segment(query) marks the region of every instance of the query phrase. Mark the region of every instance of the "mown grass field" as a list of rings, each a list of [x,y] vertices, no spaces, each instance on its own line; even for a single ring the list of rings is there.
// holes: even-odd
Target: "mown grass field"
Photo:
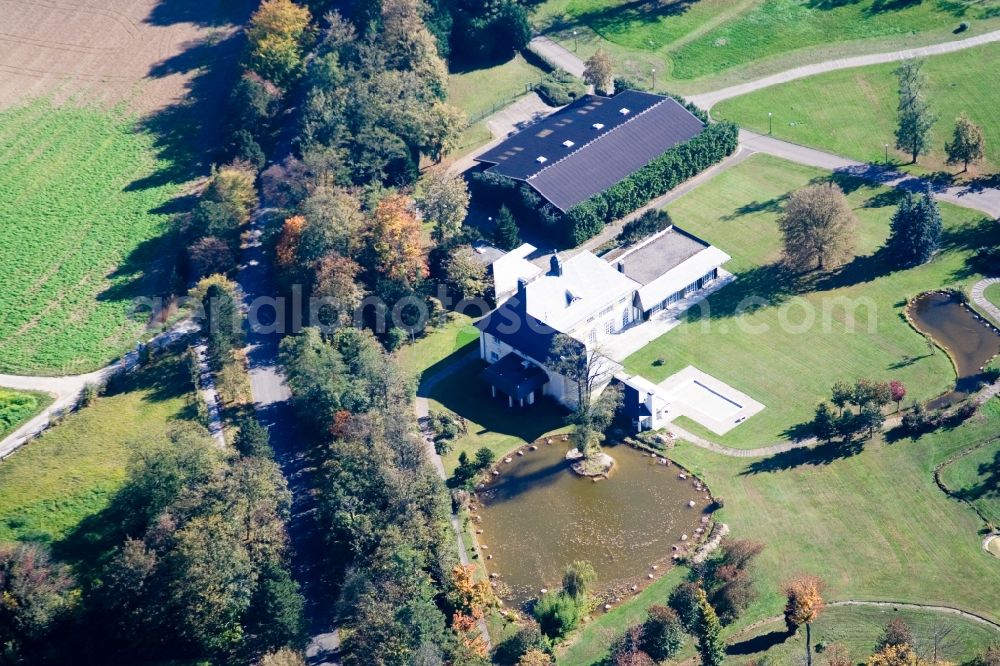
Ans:
[[[436,326],[429,325],[425,335],[412,344],[406,344],[396,352],[395,357],[399,365],[410,374],[418,378],[425,370],[451,356],[460,350],[469,351],[474,348],[470,346],[479,339],[479,331],[474,327],[472,318],[463,314],[448,313],[446,322]]]
[[[983,295],[992,303],[998,307],[1000,307],[1000,283],[996,283],[987,287]]]
[[[941,480],[951,493],[972,503],[985,517],[996,525],[1000,525],[1000,439],[980,448],[942,468],[940,475]]]
[[[833,445],[750,460],[728,458],[682,443],[670,456],[697,473],[726,504],[716,517],[731,526],[734,537],[758,539],[768,545],[759,559],[758,587],[762,598],[740,622],[744,623],[780,614],[783,606],[782,582],[799,572],[818,575],[825,579],[827,600],[883,600],[952,606],[976,612],[995,621],[1000,619],[1000,598],[994,593],[1000,584],[1000,566],[980,548],[982,522],[970,508],[942,492],[933,481],[933,470],[941,461],[994,436],[1000,429],[1000,400],[994,399],[976,417],[959,427],[926,435],[917,440],[901,439],[892,443],[868,442],[860,452]]]
[[[448,101],[463,110],[471,121],[475,122],[507,105],[517,98],[529,92],[529,88],[541,80],[545,72],[518,54],[507,61],[476,69],[465,70],[451,73],[449,77],[448,90]]]
[[[729,82],[843,55],[876,52],[951,40],[995,29],[1000,23],[1000,3],[992,1],[959,0],[955,2],[892,2],[884,0],[859,0],[855,2],[823,2],[812,0],[719,0],[644,2],[581,0],[549,0],[535,9],[534,25],[570,48],[576,47],[584,58],[600,47],[615,56],[621,70],[643,78],[655,66],[659,85],[678,92],[705,89],[701,81]],[[963,20],[971,25],[963,34],[952,32]]]
[[[766,406],[764,410],[721,437],[683,419],[683,425],[708,438],[730,446],[753,448],[789,438],[797,425],[810,421],[816,404],[827,399],[832,383],[865,377],[884,380],[899,379],[909,387],[909,399],[925,400],[948,390],[956,377],[946,354],[933,348],[901,318],[905,299],[931,289],[948,286],[964,289],[979,278],[968,270],[965,260],[975,248],[1000,242],[1000,227],[972,211],[942,204],[945,227],[941,254],[928,264],[909,270],[892,272],[885,262],[870,255],[884,242],[899,193],[851,179],[840,179],[860,223],[857,235],[857,258],[838,271],[796,282],[779,268],[781,243],[776,221],[786,195],[814,180],[829,178],[829,173],[757,154],[671,203],[668,209],[676,224],[728,252],[733,258],[725,267],[739,278],[707,300],[707,305],[690,310],[683,323],[625,360],[626,369],[658,382],[690,364],[743,391]]]
[[[62,422],[0,464],[0,541],[37,540],[57,543],[71,533],[83,520],[105,509],[125,479],[126,465],[132,454],[164,438],[172,421],[195,418],[194,397],[186,367],[175,357],[166,357],[127,381],[119,391],[100,398],[92,405],[66,417]]]
[[[177,187],[153,177],[165,165],[156,159],[151,137],[137,130],[133,121],[117,112],[70,106],[55,107],[43,100],[0,112],[0,220],[4,220],[5,237],[0,252],[0,372],[27,374],[73,374],[93,370],[133,346],[145,322],[128,318],[135,297],[157,294],[165,276],[160,274],[171,255],[158,241],[168,230],[169,215],[161,208],[177,193]]]
[[[911,157],[893,149],[898,97],[894,63],[828,73],[772,87],[720,103],[711,110],[715,118],[732,120],[757,132],[768,132],[768,112],[773,113],[773,135],[781,139],[816,147],[863,161],[883,162],[884,144],[888,143],[890,160],[908,163]],[[983,84],[994,76],[1000,57],[1000,43],[927,58],[924,69],[928,80],[927,98],[938,119],[931,132],[931,152],[917,161],[924,170],[960,172],[963,165],[946,166],[945,142],[951,139],[955,119],[963,112],[983,128],[986,147],[986,161],[972,167],[974,173],[992,172],[1000,166],[1000,91],[996,86]]]
[[[23,423],[38,413],[52,402],[52,397],[46,393],[36,392],[23,392],[0,388],[0,441]]]

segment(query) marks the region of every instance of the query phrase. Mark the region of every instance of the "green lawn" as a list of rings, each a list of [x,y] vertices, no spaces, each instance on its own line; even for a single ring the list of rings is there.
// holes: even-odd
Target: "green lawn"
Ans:
[[[947,205],[941,207],[945,225],[942,253],[929,264],[910,270],[887,273],[885,263],[864,255],[837,272],[797,284],[777,267],[781,242],[775,221],[786,195],[815,179],[829,177],[829,173],[756,154],[672,203],[668,208],[676,224],[718,246],[734,258],[725,267],[739,279],[710,298],[705,307],[691,309],[685,322],[625,360],[625,367],[657,382],[690,364],[730,384],[764,404],[765,409],[722,437],[687,422],[697,433],[730,446],[752,448],[788,438],[790,429],[809,420],[817,403],[827,398],[832,383],[866,377],[883,380],[898,379],[907,384],[912,399],[926,400],[948,389],[955,379],[951,362],[943,352],[935,350],[900,317],[906,297],[946,285],[964,289],[979,278],[965,267],[971,250],[1000,240],[1000,227],[971,211]],[[860,221],[857,251],[868,256],[884,241],[898,193],[850,179],[840,180]]]
[[[51,403],[53,399],[49,394],[38,392],[21,392],[0,388],[0,441],[23,423],[37,414]]]
[[[797,143],[816,147],[863,161],[884,161],[884,143],[890,143],[890,159],[909,163],[910,157],[893,150],[898,97],[894,63],[828,73],[772,87],[720,103],[712,111],[715,118],[732,120],[752,130],[764,133],[768,131],[768,112],[773,113],[773,133],[776,137]],[[925,67],[929,85],[927,96],[933,111],[938,117],[931,134],[932,153],[919,159],[918,164],[926,169],[960,171],[962,166],[945,166],[944,143],[951,138],[955,118],[963,111],[984,129],[987,163],[972,167],[975,172],[993,171],[1000,166],[1000,91],[997,86],[985,86],[981,83],[993,76],[1000,57],[1000,44],[991,44],[927,59]]]
[[[980,448],[944,467],[940,474],[942,483],[956,496],[970,501],[985,517],[996,525],[1000,525],[1000,439]]]
[[[407,372],[418,378],[425,370],[451,356],[460,350],[470,351],[473,344],[478,340],[479,332],[473,325],[473,319],[466,315],[455,313],[448,313],[446,322],[437,326],[429,325],[425,335],[414,342],[403,346],[396,353],[396,362]]]
[[[544,75],[544,71],[525,60],[523,56],[517,55],[512,59],[485,67],[452,73],[449,77],[448,94],[448,101],[464,111],[473,123],[502,108],[529,91],[530,87],[539,82]]]
[[[157,294],[171,267],[162,260],[173,255],[154,241],[168,230],[170,214],[157,211],[177,193],[177,185],[146,179],[167,165],[157,160],[151,137],[136,129],[135,122],[119,113],[87,107],[55,107],[43,100],[0,112],[0,219],[8,220],[0,250],[0,372],[44,374],[80,373],[100,366],[133,346],[144,324],[128,318],[135,297]]]
[[[543,399],[534,405],[522,410],[510,410],[505,403],[491,397],[487,385],[479,377],[483,364],[476,360],[462,366],[450,374],[432,389],[429,398],[429,408],[431,412],[446,410],[465,418],[467,422],[467,433],[456,440],[451,451],[442,457],[446,469],[450,472],[456,467],[459,453],[464,451],[471,456],[481,447],[488,447],[498,457],[525,443],[529,443],[548,433],[565,429],[567,411],[548,399]]]
[[[126,462],[135,451],[163,437],[172,420],[194,417],[193,399],[188,372],[181,361],[168,357],[130,379],[120,390],[99,399],[92,405],[66,417],[62,422],[0,464],[0,541],[31,539],[58,542],[69,534],[86,518],[103,510],[124,481]]]
[[[1000,283],[994,283],[987,287],[984,293],[985,298],[998,307],[1000,307]]]
[[[932,637],[944,627],[952,627],[951,633],[940,642],[939,659],[960,664],[973,658],[984,648],[1000,638],[1000,633],[980,623],[954,616],[930,611],[853,606],[849,607],[833,607],[826,609],[812,627],[813,644],[833,645],[838,643],[847,650],[852,663],[864,663],[872,653],[886,623],[897,617],[903,619],[913,632],[917,648],[922,654],[933,647]],[[767,656],[776,664],[797,664],[805,655],[805,632],[801,631],[787,639],[783,619],[765,625],[750,633],[733,638],[730,649],[740,652],[754,650],[758,644],[749,642],[755,639],[762,644],[769,644],[773,641],[782,641],[766,650],[751,652],[744,658]],[[825,663],[822,651],[817,658],[818,663]]]
[[[537,28],[585,58],[600,47],[613,55],[621,72],[646,80],[655,66],[657,86],[679,92],[704,90],[804,64],[852,54],[878,52],[958,39],[988,31],[1000,25],[1000,4],[995,0],[957,0],[953,2],[893,2],[886,0],[856,0],[851,2],[806,0],[717,0],[644,2],[583,0],[548,0],[537,7],[532,21]],[[969,30],[958,34],[952,32],[962,20],[970,24]]]
[[[734,537],[758,539],[768,545],[758,560],[758,587],[763,597],[741,621],[743,627],[757,619],[779,615],[783,605],[781,583],[797,573],[817,574],[825,580],[827,600],[862,599],[949,605],[976,612],[996,621],[1000,618],[1000,598],[994,593],[1000,584],[1000,567],[980,547],[982,521],[964,504],[943,493],[933,482],[933,468],[954,454],[992,437],[1000,430],[1000,400],[994,399],[973,419],[960,427],[929,434],[915,441],[904,438],[892,444],[869,442],[860,453],[834,445],[751,460],[728,458],[682,443],[670,456],[705,480],[715,495],[724,498],[725,506],[716,517],[730,526]]]

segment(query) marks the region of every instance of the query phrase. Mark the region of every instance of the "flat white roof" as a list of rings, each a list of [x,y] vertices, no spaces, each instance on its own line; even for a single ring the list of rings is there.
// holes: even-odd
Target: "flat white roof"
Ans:
[[[530,280],[542,272],[543,270],[526,258],[537,249],[532,245],[525,243],[494,261],[492,265],[495,292],[498,296],[516,291],[518,279]]]
[[[607,262],[588,251],[583,251],[562,262],[562,275],[554,275],[550,271],[536,278],[527,285],[527,310],[529,314],[551,327],[563,332],[570,332],[587,319],[624,297],[630,298],[640,284],[621,273]]]
[[[727,253],[713,246],[709,246],[702,250],[647,284],[638,288],[638,294],[640,306],[645,312],[671,295],[696,281],[714,268],[717,268],[732,258]]]

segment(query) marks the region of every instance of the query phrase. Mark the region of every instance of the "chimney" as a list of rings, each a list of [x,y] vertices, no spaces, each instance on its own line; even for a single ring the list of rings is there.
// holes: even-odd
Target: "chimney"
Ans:
[[[624,274],[625,272],[624,262],[622,261],[617,264],[617,267],[619,272]]]
[[[521,306],[526,306],[526,289],[528,282],[524,277],[517,279],[517,286],[516,295],[519,302]]]
[[[553,252],[553,254],[550,260],[550,275],[557,276],[562,276],[563,270],[562,263],[557,253]]]

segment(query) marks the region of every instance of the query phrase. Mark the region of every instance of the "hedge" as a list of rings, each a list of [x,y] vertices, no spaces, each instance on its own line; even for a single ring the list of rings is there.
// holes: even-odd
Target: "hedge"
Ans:
[[[710,125],[697,136],[672,148],[653,161],[610,188],[575,206],[566,213],[569,223],[568,233],[573,244],[578,245],[600,232],[604,225],[627,215],[733,153],[738,145],[738,127],[729,121]]]
[[[573,207],[565,214],[543,200],[541,196],[525,183],[485,171],[472,173],[470,180],[475,196],[488,205],[499,207],[503,203],[509,206],[520,226],[531,223],[552,231],[570,247],[577,246],[600,232],[606,223],[622,218],[734,152],[738,144],[738,128],[734,123],[722,122],[708,126],[699,135],[668,150],[659,157],[610,188]]]

